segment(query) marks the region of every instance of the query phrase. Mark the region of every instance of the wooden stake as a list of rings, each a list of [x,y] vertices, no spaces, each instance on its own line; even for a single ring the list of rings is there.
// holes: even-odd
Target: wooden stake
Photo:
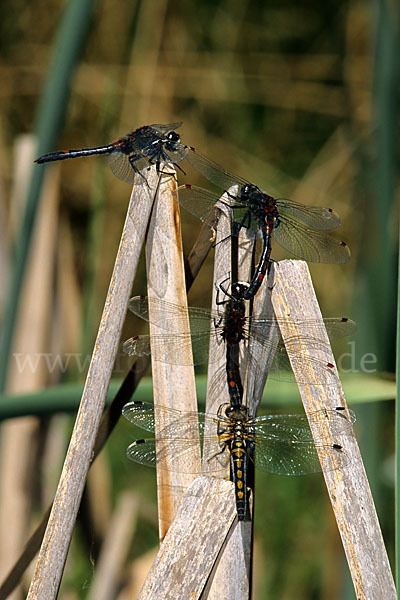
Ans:
[[[393,600],[397,597],[393,579],[373,500],[355,436],[351,433],[341,436],[339,443],[342,444],[349,458],[349,462],[343,468],[335,469],[331,461],[321,461],[327,487],[351,573],[356,594],[357,600]],[[297,382],[305,382],[308,374],[315,382],[318,376],[314,364],[301,364],[293,351],[300,349],[302,354],[309,354],[323,363],[334,363],[334,359],[324,325],[307,266],[303,261],[286,260],[273,265],[274,283],[271,294],[272,303],[277,317],[283,319],[290,319],[290,323],[281,326],[281,331]],[[309,385],[298,383],[306,414],[326,408],[347,407],[341,383],[335,367],[328,385]],[[332,444],[338,442],[338,434],[333,435],[329,428],[329,420],[323,427],[309,419],[311,428],[316,441]],[[306,344],[311,335],[305,323],[309,319],[320,321],[321,326],[318,335],[318,344]]]
[[[187,308],[187,299],[180,225],[179,206],[175,198],[177,186],[175,177],[170,176],[162,176],[153,209],[146,246],[146,254],[149,300],[156,299],[169,302]],[[176,456],[172,443],[169,454],[163,451],[163,463],[158,463],[157,480],[160,540],[163,539],[172,521],[187,488],[201,471],[200,456],[200,444],[198,427],[193,427],[191,437],[198,440],[197,448],[193,445],[191,453]],[[197,410],[197,402],[192,351],[188,348],[184,364],[171,364],[160,360],[156,353],[152,352],[152,368],[154,401],[156,405],[188,412]],[[159,310],[156,316],[149,301],[150,335],[173,334],[180,336],[190,336],[189,316],[177,318],[174,323],[168,314],[164,316]],[[156,409],[156,436],[170,423],[162,420]]]
[[[252,522],[239,522],[236,518],[229,533],[229,538],[222,548],[214,566],[201,599],[214,600],[220,600],[222,590],[225,597],[240,600],[246,600],[250,594],[250,580],[252,537]],[[216,414],[220,405],[229,401],[226,372],[226,346],[222,339],[218,340],[215,335],[215,325],[211,322],[210,354],[215,360],[208,365],[208,382],[206,406],[206,413]],[[216,304],[217,294],[221,300],[224,296],[218,286],[231,274],[232,259],[231,254],[231,214],[227,211],[223,196],[218,206],[222,213],[217,232],[214,267],[212,310],[217,310],[223,315],[224,307]],[[251,254],[255,239],[253,233],[245,229],[240,232],[238,255],[238,279],[248,281],[250,276]],[[208,444],[204,446],[204,457],[210,456],[220,450],[217,438],[214,445]],[[212,511],[223,500],[216,494],[212,500]],[[225,474],[221,471],[218,475],[229,479],[230,473],[230,468],[228,463]],[[203,471],[207,473],[207,461],[203,460]],[[229,278],[223,285],[229,291]],[[234,194],[238,191],[232,188],[228,192]],[[215,377],[217,373],[218,386],[215,385]],[[211,435],[217,432],[207,432]]]
[[[235,516],[233,497],[233,488],[231,482],[203,476],[197,478],[188,490],[173,522],[166,535],[139,596],[137,600],[174,599],[197,600],[200,596],[221,548],[226,539]],[[224,588],[218,597],[237,598],[237,596],[229,596]],[[219,503],[214,502],[215,497],[219,497]]]

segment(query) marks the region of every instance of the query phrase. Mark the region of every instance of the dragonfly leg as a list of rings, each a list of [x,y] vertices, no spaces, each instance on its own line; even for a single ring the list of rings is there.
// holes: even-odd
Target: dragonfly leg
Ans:
[[[135,162],[141,158],[143,158],[141,156],[136,154],[137,155],[133,154],[129,156],[129,162],[135,174],[137,174],[143,178],[147,186],[149,187],[148,181],[147,180],[145,176],[142,172],[142,171],[136,168]]]
[[[174,172],[170,172],[162,170],[161,170],[156,167],[157,168],[157,172],[159,175],[163,175],[168,176],[173,178],[175,182],[178,182],[176,175]],[[176,166],[178,166],[177,164]]]
[[[174,163],[174,166],[181,171],[182,174],[186,176],[186,172],[184,170],[178,163]]]
[[[227,303],[227,300],[220,300],[219,297],[220,289],[226,296],[230,297],[230,295],[226,288],[224,286],[225,283],[230,280],[230,274],[227,278],[222,281],[219,285],[215,284],[215,287],[217,291],[216,300],[216,304],[219,305],[223,305]]]
[[[208,462],[212,460],[218,456],[224,453],[227,447],[228,449],[229,445],[228,441],[223,441],[221,447],[220,451],[217,452],[212,455],[206,459],[207,461]]]

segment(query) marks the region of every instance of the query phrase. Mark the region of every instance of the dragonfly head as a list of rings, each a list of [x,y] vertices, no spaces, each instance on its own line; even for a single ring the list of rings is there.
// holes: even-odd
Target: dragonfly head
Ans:
[[[257,186],[249,183],[244,185],[243,185],[240,190],[240,194],[241,198],[246,199],[247,199],[256,193],[262,193]]]
[[[165,138],[165,146],[167,150],[172,151],[176,149],[177,144],[180,144],[180,138],[179,134],[172,130],[171,130],[166,133]]]
[[[241,404],[237,405],[238,406],[230,405],[228,406],[225,411],[226,417],[230,419],[234,419],[235,421],[239,420],[244,421],[248,419],[248,411],[247,407]]]
[[[248,289],[249,285],[247,282],[236,282],[232,284],[231,288],[231,292],[232,296],[234,299],[239,300],[243,299],[244,295]]]

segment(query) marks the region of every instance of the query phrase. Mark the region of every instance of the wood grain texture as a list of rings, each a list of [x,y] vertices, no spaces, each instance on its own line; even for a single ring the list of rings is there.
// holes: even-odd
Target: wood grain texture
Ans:
[[[119,343],[121,331],[144,237],[158,179],[155,169],[153,168],[147,173],[150,186],[140,184],[133,187],[126,218],[105,304],[79,409],[67,454],[28,595],[29,600],[50,600],[56,597],[60,583],[76,517],[93,451],[95,441],[105,402],[106,395]]]
[[[226,206],[223,204],[224,196],[222,196],[221,201],[216,204],[220,213],[218,224],[218,228],[215,232],[215,244],[211,310],[219,313],[223,316],[223,306],[218,306],[215,301],[223,299],[224,295],[218,287],[222,283],[229,289],[229,277],[231,266],[230,221]],[[229,401],[229,397],[225,374],[226,354],[226,348],[222,337],[215,333],[215,325],[213,320],[210,324],[210,342],[209,355],[210,359],[208,364],[206,402],[206,413],[216,415],[220,405]],[[219,451],[219,444],[217,438],[205,440],[203,451],[203,473],[208,473],[208,465],[207,458]],[[222,478],[229,479],[229,465],[226,466],[225,473],[221,470],[218,475]],[[216,431],[206,431],[208,436],[216,435]]]
[[[357,600],[391,600],[396,598],[396,591],[373,500],[355,436],[351,433],[338,437],[337,433],[333,437],[328,420],[322,430],[322,422],[319,426],[309,419],[313,434],[328,444],[337,443],[342,444],[349,458],[348,462],[344,467],[335,469],[334,459],[321,462],[327,487],[351,573],[356,594]],[[280,328],[297,380],[304,381],[307,373],[315,377],[315,366],[305,364],[301,369],[290,350],[295,349],[326,362],[335,364],[306,262],[287,260],[273,265],[274,281],[271,297],[276,316],[291,319],[291,324]],[[347,407],[339,377],[335,368],[330,385],[312,385],[298,384],[305,410],[308,416],[314,411],[325,408]],[[321,320],[321,328],[318,336],[322,343],[308,345],[309,332],[303,322],[308,319]],[[298,325],[293,323],[293,319],[299,319]]]
[[[202,476],[197,478],[189,488],[166,535],[139,596],[138,600],[195,600],[200,597],[213,566],[232,526],[236,513],[232,482],[209,477]],[[225,590],[220,590],[219,600],[230,599],[234,596],[225,595]],[[219,497],[219,503],[214,502],[215,497]]]
[[[270,352],[264,351],[259,351],[254,355],[263,357],[262,363],[252,364],[249,369],[244,372],[243,378],[243,382],[245,389],[245,403],[248,407],[251,415],[256,415],[260,404],[269,372],[274,356],[274,351],[280,338],[279,331],[275,326],[268,329],[267,325],[263,335],[268,333],[271,346]],[[252,318],[257,319],[273,319],[274,315],[273,308],[271,302],[271,289],[272,283],[271,276],[268,274],[263,282],[254,300],[253,305]],[[259,342],[256,336],[252,336],[252,331],[250,325],[249,336],[245,343],[247,354],[251,356],[253,352],[255,352]]]
[[[239,522],[235,519],[227,537],[219,553],[215,562],[206,586],[200,600],[246,600],[250,598],[251,588],[252,532],[252,523],[249,521],[243,521]]]
[[[157,196],[154,203],[146,245],[146,257],[148,281],[148,296],[187,308],[187,300],[180,223],[179,206],[175,198],[177,186],[176,178],[162,175]],[[163,462],[157,464],[157,479],[160,539],[163,539],[187,488],[201,471],[199,430],[193,426],[192,439],[199,439],[197,447],[193,444],[192,451],[176,457],[172,447],[170,453],[163,452]],[[157,359],[152,352],[152,369],[154,401],[155,405],[185,411],[197,411],[197,402],[192,352],[189,347],[183,364],[169,364]],[[190,335],[189,318],[179,318],[175,324],[169,316],[164,320],[160,310],[156,312],[160,321],[156,324],[151,303],[149,305],[151,335],[169,334]],[[156,435],[170,423],[161,420],[156,409]]]
[[[227,300],[220,288],[221,283],[226,290],[230,291],[232,251],[231,244],[231,216],[224,201],[224,194],[217,205],[221,215],[218,222],[218,228],[216,234],[211,311],[220,313],[222,319],[224,312],[224,305],[218,305],[217,300]],[[215,335],[215,325],[213,321],[210,325],[211,329],[210,342],[210,356],[214,359],[209,362],[207,380],[206,413],[216,414],[220,405],[229,401],[226,374],[226,345],[219,334]],[[250,275],[251,255],[255,239],[253,234],[244,228],[240,233],[239,246],[238,274],[240,280],[248,281]],[[228,190],[232,195],[236,193],[236,186]],[[208,467],[203,464],[203,472]],[[245,359],[242,354],[241,359]],[[214,446],[217,451],[218,446]],[[208,455],[205,450],[204,455]]]

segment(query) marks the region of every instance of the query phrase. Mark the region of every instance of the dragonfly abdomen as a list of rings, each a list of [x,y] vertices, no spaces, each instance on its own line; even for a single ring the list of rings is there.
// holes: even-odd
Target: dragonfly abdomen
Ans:
[[[247,450],[242,439],[236,439],[236,435],[230,448],[231,456],[232,476],[235,488],[235,494],[238,519],[240,521],[249,519],[248,493],[247,488],[247,477],[248,461]]]
[[[42,155],[37,159],[34,162],[39,164],[49,162],[63,160],[71,158],[75,158],[82,157],[95,154],[109,154],[115,151],[115,146],[112,144],[105,146],[82,149],[63,151],[54,152]]]

